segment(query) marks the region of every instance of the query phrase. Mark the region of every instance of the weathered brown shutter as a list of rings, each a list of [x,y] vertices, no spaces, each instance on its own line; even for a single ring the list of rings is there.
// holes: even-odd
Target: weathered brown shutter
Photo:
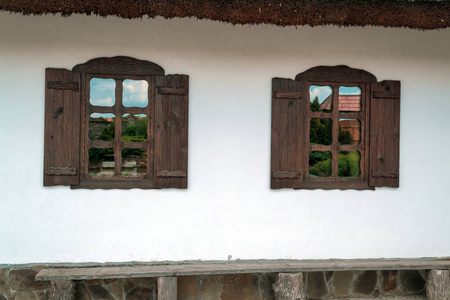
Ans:
[[[80,74],[64,69],[57,69],[47,68],[45,78],[45,121],[44,144],[44,186],[65,185],[77,185],[79,182],[79,174],[80,108],[80,94],[79,90],[80,78]]]
[[[370,124],[370,154],[369,185],[377,187],[399,187],[399,148],[400,126],[400,81],[383,81],[371,84]]]
[[[302,82],[289,79],[275,78],[272,81],[272,127],[271,150],[271,189],[292,188],[301,188],[303,179],[303,161],[305,133],[305,102],[303,95]]]
[[[186,75],[170,75],[166,76],[156,76],[155,123],[155,155],[156,185],[160,188],[187,188],[188,141],[188,97],[189,77]]]

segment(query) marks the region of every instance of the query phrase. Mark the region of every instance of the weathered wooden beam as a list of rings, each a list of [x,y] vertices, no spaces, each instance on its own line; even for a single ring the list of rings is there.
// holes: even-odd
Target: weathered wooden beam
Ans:
[[[53,280],[73,280],[119,278],[158,277],[166,277],[196,275],[229,274],[258,273],[290,273],[324,271],[361,270],[413,270],[450,269],[450,259],[379,259],[373,260],[369,259],[367,260],[307,260],[253,261],[225,262],[185,262],[181,264],[172,263],[136,266],[110,267],[73,268],[55,269],[46,269],[40,270],[36,276],[36,280],[46,281]]]
[[[51,300],[74,300],[75,298],[75,285],[74,281],[50,281],[49,287],[48,290],[48,299]]]
[[[177,277],[159,277],[157,280],[157,300],[177,300]]]
[[[426,292],[428,300],[450,300],[450,270],[430,270],[428,273],[426,283]]]
[[[303,273],[290,274],[282,273],[278,273],[275,278],[275,282],[273,285],[276,300],[306,300],[306,293],[303,278]]]

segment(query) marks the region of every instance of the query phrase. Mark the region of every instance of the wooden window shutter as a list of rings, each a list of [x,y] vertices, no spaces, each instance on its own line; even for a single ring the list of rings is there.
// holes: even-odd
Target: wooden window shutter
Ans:
[[[75,185],[79,184],[80,118],[80,74],[64,69],[59,69],[47,68],[45,76],[45,121],[44,144],[44,186],[67,185]]]
[[[304,144],[305,138],[305,110],[307,106],[302,95],[303,91],[303,82],[289,79],[275,78],[272,81],[272,126],[271,149],[271,189],[292,188],[301,188],[303,179]]]
[[[383,81],[376,83],[371,83],[371,90],[370,119],[370,164],[369,185],[376,187],[399,187],[399,149],[400,127],[400,81]]]
[[[188,141],[188,97],[189,77],[186,75],[169,75],[165,76],[156,76],[155,120],[155,158],[156,180],[156,186],[160,188],[187,188]]]

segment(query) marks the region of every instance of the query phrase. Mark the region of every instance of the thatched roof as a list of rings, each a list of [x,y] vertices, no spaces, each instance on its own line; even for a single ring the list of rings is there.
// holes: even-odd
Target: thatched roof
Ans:
[[[220,21],[235,24],[271,24],[279,26],[298,26],[305,25],[316,26],[321,25],[360,26],[406,27],[420,29],[433,29],[450,27],[450,0],[444,0],[346,0],[159,0],[16,0],[0,0],[0,10],[21,13],[27,15],[56,14],[60,13],[63,17],[73,14],[80,14],[105,16],[116,16],[129,19],[161,16],[165,18],[190,17]]]

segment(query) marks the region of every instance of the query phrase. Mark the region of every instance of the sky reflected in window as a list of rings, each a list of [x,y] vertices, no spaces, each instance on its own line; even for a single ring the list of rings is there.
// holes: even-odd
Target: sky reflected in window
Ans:
[[[91,104],[95,106],[99,106],[110,107],[115,104],[115,91],[116,83],[114,79],[110,79],[92,78],[90,81],[90,92],[89,99]]]
[[[131,80],[127,79],[123,81],[123,106],[128,107],[140,107],[142,108],[148,106],[148,82],[144,80]]]

